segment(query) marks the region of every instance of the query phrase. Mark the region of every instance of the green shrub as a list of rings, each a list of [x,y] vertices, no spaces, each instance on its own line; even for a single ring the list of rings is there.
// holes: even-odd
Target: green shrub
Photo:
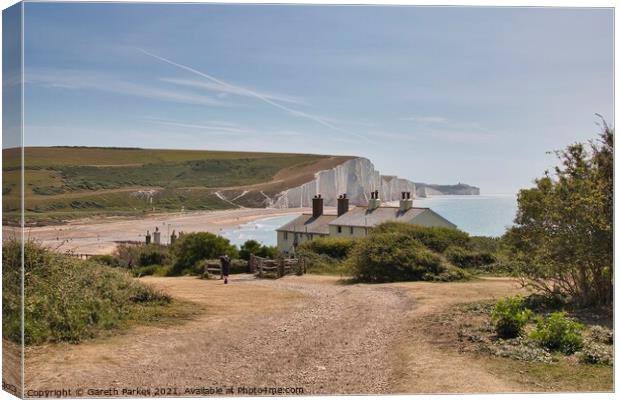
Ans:
[[[547,310],[551,311],[561,309],[567,304],[567,299],[559,293],[539,292],[541,293],[534,293],[528,296],[524,299],[526,307],[530,308],[539,312]]]
[[[247,261],[242,259],[233,259],[231,262],[230,270],[230,274],[234,274],[249,273],[249,265]]]
[[[166,248],[162,246],[154,245],[149,244],[142,247],[138,257],[138,265],[142,266],[155,265],[161,265],[166,263],[168,259],[168,252]]]
[[[297,251],[302,252],[312,252],[316,254],[329,256],[331,258],[341,260],[347,258],[355,244],[355,239],[332,237],[320,237],[313,240],[307,241],[298,246]]]
[[[488,252],[482,252],[469,250],[459,247],[452,246],[448,248],[445,254],[446,258],[453,264],[462,268],[477,268],[483,266],[492,264],[497,261],[495,256]]]
[[[119,267],[120,265],[119,260],[113,256],[111,255],[97,255],[90,257],[90,261],[98,262],[102,264],[114,267]]]
[[[505,297],[497,302],[491,314],[491,320],[494,326],[497,335],[501,338],[514,338],[521,335],[525,326],[529,320],[532,314],[531,310],[525,308],[523,298],[519,296],[513,297]]]
[[[307,250],[298,250],[297,255],[304,260],[307,272],[317,274],[340,275],[349,275],[349,270],[347,264],[345,261],[333,258],[325,254],[320,254]]]
[[[154,265],[150,265],[133,268],[131,271],[132,275],[137,277],[144,276],[150,276],[148,275],[157,276],[167,276],[170,274],[171,266],[165,266],[153,264]]]
[[[494,254],[499,253],[501,244],[502,243],[501,238],[496,237],[480,236],[470,236],[467,248],[473,251],[478,252],[482,252]]]
[[[80,260],[70,256],[52,252],[33,242],[27,242],[24,247],[24,265],[25,269],[24,282],[24,328],[25,332],[24,339],[27,345],[49,342],[69,342],[76,343],[94,336],[101,330],[119,327],[124,321],[141,318],[146,307],[158,306],[171,303],[170,297],[131,278],[127,272],[117,268],[113,268],[88,260]],[[21,247],[16,241],[4,241],[3,246],[3,336],[17,342],[21,342],[21,287],[20,283],[21,265]]]
[[[471,275],[466,271],[458,267],[448,264],[442,267],[443,271],[438,273],[432,273],[428,272],[424,274],[422,280],[429,281],[442,282],[463,281],[471,279]]]
[[[436,275],[445,270],[440,257],[426,248],[417,240],[410,235],[400,232],[374,232],[370,235],[358,240],[347,261],[356,280],[367,282],[380,282],[409,281],[427,279],[427,272]]]
[[[546,319],[538,318],[536,328],[530,333],[530,337],[544,347],[550,350],[556,350],[566,354],[571,354],[582,348],[583,344],[582,332],[585,326],[568,317],[565,312],[553,312]]]
[[[277,247],[273,246],[261,245],[258,241],[254,240],[248,240],[240,246],[239,254],[239,258],[242,260],[249,261],[251,255],[265,258],[274,259],[278,256],[278,251]]]
[[[163,265],[168,263],[170,259],[168,247],[150,243],[152,244],[119,244],[114,251],[113,255],[116,265],[128,268],[140,267],[152,265]]]
[[[456,229],[440,227],[428,227],[396,222],[387,222],[377,226],[373,232],[378,234],[385,233],[399,233],[417,240],[434,252],[443,253],[449,246],[466,247],[469,241],[469,235],[465,232]]]
[[[173,268],[170,272],[174,275],[180,275],[188,272],[197,274],[201,273],[202,266],[200,262],[206,259],[219,259],[220,256],[227,254],[231,259],[238,258],[238,252],[235,246],[231,245],[229,240],[220,236],[206,232],[183,234],[171,247],[171,252],[174,258]]]

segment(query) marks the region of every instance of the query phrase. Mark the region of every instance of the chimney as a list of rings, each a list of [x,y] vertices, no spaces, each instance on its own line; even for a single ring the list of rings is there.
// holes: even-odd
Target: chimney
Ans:
[[[373,191],[375,192],[371,192],[371,198],[368,203],[368,210],[371,211],[377,208],[381,205],[381,201],[379,198],[379,194],[378,190]]]
[[[346,196],[346,194],[342,194],[344,195],[339,196],[337,200],[337,215],[340,216],[348,212],[349,208],[349,200]]]
[[[400,209],[401,212],[405,212],[412,208],[413,206],[413,201],[411,198],[411,192],[401,192]]]
[[[323,213],[323,199],[320,194],[316,195],[315,195],[312,201],[312,210],[313,208],[312,214],[313,218],[317,218],[321,216]]]

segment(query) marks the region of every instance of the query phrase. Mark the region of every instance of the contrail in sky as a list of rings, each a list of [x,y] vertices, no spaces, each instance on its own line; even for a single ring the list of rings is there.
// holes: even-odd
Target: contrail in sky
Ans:
[[[272,106],[294,115],[314,121],[328,128],[364,139],[366,138],[358,134],[346,131],[337,127],[321,118],[320,117],[295,110],[280,104],[264,96],[249,89],[231,84],[223,81],[203,72],[197,70],[188,66],[178,63],[163,57],[149,52],[141,48],[136,48],[141,52],[149,56],[192,73],[229,88],[245,93],[249,96],[254,97]]]

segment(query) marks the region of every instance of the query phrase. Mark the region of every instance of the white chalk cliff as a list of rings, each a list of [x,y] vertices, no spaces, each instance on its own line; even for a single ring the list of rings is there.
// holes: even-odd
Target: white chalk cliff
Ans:
[[[335,206],[339,195],[346,193],[352,205],[366,205],[372,191],[378,190],[383,201],[392,201],[399,200],[403,191],[411,192],[413,196],[416,191],[415,184],[411,181],[393,176],[383,176],[375,168],[371,161],[365,158],[356,158],[347,161],[331,169],[317,172],[314,179],[300,186],[285,190],[277,195],[270,205],[278,208],[301,207],[311,207],[312,199],[316,194],[321,194],[324,199],[325,205]]]

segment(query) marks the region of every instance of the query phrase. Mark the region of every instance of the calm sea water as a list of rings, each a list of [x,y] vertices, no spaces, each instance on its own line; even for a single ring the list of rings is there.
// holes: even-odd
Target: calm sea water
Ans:
[[[505,231],[506,227],[511,225],[516,213],[516,196],[508,195],[488,195],[484,196],[439,196],[414,200],[414,207],[428,207],[457,225],[459,229],[463,230],[472,235],[493,236],[501,236]],[[275,229],[295,218],[298,215],[288,215],[261,219],[241,225],[239,228],[224,230],[222,235],[230,240],[233,244],[240,245],[251,238],[267,245],[276,245],[277,239]]]
[[[239,246],[247,240],[253,239],[266,245],[270,245],[274,246],[277,244],[276,229],[297,217],[299,215],[287,215],[283,216],[273,217],[261,219],[241,225],[236,229],[226,229],[220,234],[229,239],[231,243]]]
[[[414,206],[421,207],[427,207],[431,209],[458,226],[458,228],[472,235],[481,236],[501,236],[505,231],[507,226],[511,226],[515,217],[517,208],[515,195],[482,195],[480,196],[441,196],[418,199],[414,199]]]

